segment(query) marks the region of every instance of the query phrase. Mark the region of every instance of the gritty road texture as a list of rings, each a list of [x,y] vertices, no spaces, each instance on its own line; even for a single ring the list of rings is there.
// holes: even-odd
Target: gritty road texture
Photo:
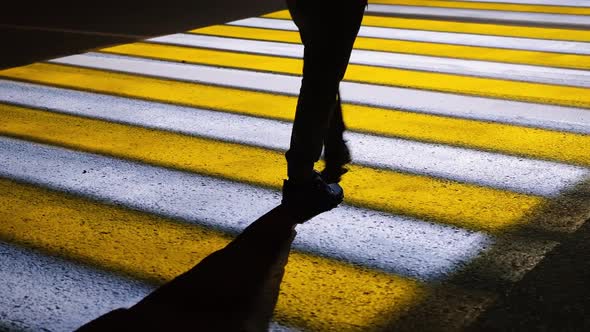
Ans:
[[[587,221],[569,240],[560,245],[546,256],[544,260],[539,264],[498,301],[496,305],[482,316],[472,327],[471,331],[503,331],[507,330],[516,331],[588,331],[590,326],[590,266],[590,222]]]
[[[17,286],[0,288],[0,331],[69,329],[105,311],[100,301],[125,307],[163,281],[168,280],[224,244],[260,214],[280,201],[276,188],[257,188],[236,178],[220,181],[162,164],[149,165],[64,149],[75,141],[90,148],[97,142],[110,141],[91,134],[106,132],[136,139],[136,145],[148,149],[160,141],[157,130],[173,130],[169,142],[186,142],[178,133],[191,135],[192,152],[215,145],[198,141],[222,139],[272,150],[270,160],[281,160],[288,138],[288,118],[272,119],[198,109],[196,105],[177,105],[152,93],[128,100],[107,89],[117,76],[113,74],[108,83],[92,92],[75,89],[77,81],[65,79],[60,88],[6,80],[0,83],[0,102],[56,111],[22,129],[20,114],[24,120],[42,118],[36,112],[11,106],[0,110],[5,125],[21,129],[20,136],[0,138],[0,153],[11,157],[0,160],[0,188],[12,195],[0,195],[0,212],[31,208],[41,222],[32,227],[28,219],[12,218],[0,225],[5,232],[31,226],[17,242],[5,235],[0,243],[0,262],[15,268],[0,271],[1,280],[13,280]],[[453,198],[468,189],[464,182],[492,188],[488,197],[465,194],[466,200],[488,202],[470,218],[481,221],[462,230],[455,217],[465,212],[462,205],[421,204],[406,217],[387,214],[411,194],[386,199],[389,210],[377,212],[354,205],[344,206],[302,227],[294,243],[293,268],[286,273],[287,290],[297,288],[302,299],[287,294],[279,313],[293,320],[315,300],[322,304],[325,297],[312,284],[318,278],[328,294],[336,283],[362,301],[365,297],[388,309],[392,297],[403,310],[385,313],[379,326],[393,330],[554,331],[582,331],[590,329],[590,221],[580,226],[588,216],[589,182],[582,182],[571,197],[560,191],[588,176],[588,154],[580,150],[570,158],[573,165],[555,162],[573,149],[556,149],[556,156],[535,151],[523,156],[515,139],[513,153],[499,156],[507,147],[489,148],[496,139],[487,135],[470,135],[468,144],[423,136],[414,141],[392,133],[382,138],[358,127],[349,140],[359,147],[349,181],[369,167],[384,167],[380,175],[401,171],[394,179],[404,179],[404,172],[447,179],[440,193],[456,187]],[[294,29],[291,22],[254,17],[285,8],[283,0],[242,1],[238,0],[198,1],[171,0],[157,7],[136,1],[87,3],[60,0],[46,4],[21,3],[0,12],[1,68],[8,68],[161,36],[158,42],[223,49],[212,37],[170,34],[241,19],[245,25],[284,24],[285,31]],[[586,139],[589,110],[571,106],[582,97],[561,100],[561,113],[554,119],[553,107],[535,96],[518,100],[463,95],[463,91],[451,83],[428,90],[354,82],[342,83],[345,102],[372,105],[384,104],[391,109],[417,109],[420,104],[426,114],[460,118],[463,137],[468,119],[481,120],[486,129],[504,123],[526,127],[540,126],[556,139],[562,129]],[[63,64],[87,66],[139,74],[163,75],[190,96],[196,92],[194,77],[206,77],[211,84],[270,92],[296,98],[300,79],[291,72],[255,73],[228,63],[198,63],[204,56],[189,64],[172,59],[125,59],[134,53],[113,47],[110,51],[69,57],[39,65],[51,69]],[[511,80],[558,84],[561,78],[578,75],[573,84],[581,89],[590,86],[587,70],[580,70],[572,60],[569,67],[535,63],[511,64],[497,62],[489,68],[483,60],[439,58],[429,65],[422,55],[390,55],[373,64],[375,51],[363,50],[352,55],[350,73],[365,65],[387,67],[388,62],[404,62],[405,69],[482,76],[501,78],[509,71]],[[486,210],[501,209],[520,200],[524,206],[544,195],[554,199],[531,217],[529,225],[510,228],[500,236],[494,232],[499,220],[481,217]],[[295,44],[273,48],[259,40],[228,42],[220,42],[229,50],[294,58],[301,49]],[[442,212],[447,224],[424,222],[414,218],[429,209]],[[94,132],[92,118],[145,128],[126,136],[122,128],[105,122]],[[322,317],[366,315],[352,304],[338,312],[321,313]],[[64,323],[50,317],[76,311],[75,305],[85,308],[77,318]],[[443,36],[458,41],[458,33],[411,32],[433,40]],[[588,42],[552,41],[537,47],[587,46]],[[513,38],[511,47],[534,48],[534,39]],[[246,215],[232,216],[228,205],[255,207]],[[370,27],[362,29],[360,38],[377,39],[381,30]],[[28,303],[27,287],[43,295],[44,302]],[[91,228],[115,217],[128,221],[122,226],[105,223],[103,231]],[[329,261],[339,260],[387,272],[382,274]],[[21,141],[34,123],[40,128],[32,142]],[[508,38],[474,38],[474,43],[505,43]],[[510,198],[500,204],[495,192],[512,190]],[[93,238],[129,241],[119,248]],[[38,325],[27,325],[27,309],[39,317]],[[40,250],[49,256],[11,246],[11,242]],[[139,224],[153,219],[152,228],[141,234]],[[196,236],[214,239],[190,248]],[[387,288],[373,287],[370,281],[380,277]],[[116,277],[95,270],[96,266],[120,273]],[[72,303],[53,303],[58,293]],[[66,252],[69,242],[76,243],[78,252]],[[334,327],[322,320],[315,327],[329,329]],[[170,248],[177,248],[175,255],[158,255]],[[2,323],[4,311],[12,315],[10,323]],[[434,282],[427,287],[417,286],[416,280]],[[536,89],[514,90],[517,97]],[[419,150],[428,157],[406,157]],[[185,209],[203,201],[201,209]],[[38,264],[20,264],[23,257]],[[464,157],[460,168],[451,163]],[[41,230],[43,245],[34,236]],[[186,227],[192,221],[198,221],[199,227]],[[192,183],[204,187],[195,193]],[[83,288],[91,279],[95,288]],[[57,210],[50,218],[42,212]],[[38,144],[51,141],[59,147]],[[586,56],[589,49],[576,48]],[[122,292],[134,298],[121,299]],[[398,187],[402,181],[389,181]],[[78,234],[91,234],[80,240]],[[59,288],[60,281],[70,288]]]

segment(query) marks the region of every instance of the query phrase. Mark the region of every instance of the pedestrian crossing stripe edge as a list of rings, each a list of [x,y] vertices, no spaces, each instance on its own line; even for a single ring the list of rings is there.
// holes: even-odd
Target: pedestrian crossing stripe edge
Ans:
[[[447,18],[453,20],[464,20],[480,22],[483,21],[488,22],[493,21],[521,25],[544,26],[567,27],[573,29],[583,29],[589,26],[588,15],[573,15],[544,13],[492,10],[485,10],[454,8],[436,7],[430,7],[403,5],[369,4],[366,10],[367,13],[372,13],[377,15],[404,16],[414,16],[436,18]]]
[[[449,144],[462,147],[482,149],[488,151],[499,152],[588,166],[590,165],[590,158],[585,148],[590,145],[590,135],[578,134],[542,129],[508,125],[504,124],[399,111],[359,105],[345,105],[345,120],[350,129],[365,133],[397,137],[435,143]],[[168,81],[152,78],[51,64],[40,64],[0,71],[0,77],[85,91],[89,91],[195,107],[292,122],[297,97],[283,96],[257,92],[209,86],[192,83]]]
[[[238,234],[253,220],[280,204],[278,191],[233,181],[146,164],[82,151],[0,136],[0,177],[62,192],[99,202],[113,202],[119,206],[197,225],[229,234]],[[294,250],[422,281],[434,281],[443,279],[496,243],[496,238],[481,232],[475,232],[459,228],[342,204],[338,208],[314,217],[313,221],[297,227],[298,234],[293,243]],[[529,251],[528,239],[520,251]],[[523,243],[514,237],[510,237],[512,243]],[[398,234],[404,234],[403,239]]]
[[[470,2],[483,2],[516,4],[535,5],[555,5],[554,0],[453,0],[451,1]],[[589,7],[586,0],[561,0],[558,6],[573,7]]]
[[[349,64],[343,81],[345,81],[437,91],[449,93],[462,94],[539,103],[546,103],[564,106],[590,108],[590,94],[586,88],[543,83],[538,83],[452,74],[407,69],[379,67],[356,64]],[[137,57],[151,58],[160,60],[219,66],[223,67],[297,75],[302,71],[302,61],[298,59],[224,51],[190,48],[180,46],[134,43],[102,49],[101,52]]]
[[[537,39],[590,42],[590,31],[571,29],[565,29],[545,27],[538,27],[516,26],[497,24],[481,23],[456,22],[441,20],[378,16],[365,14],[363,18],[362,25],[367,26],[404,29],[443,32],[464,33],[484,35],[527,38]],[[287,10],[283,10],[263,15],[260,17],[278,19],[291,20],[291,16]]]
[[[0,102],[13,105],[137,126],[254,146],[285,152],[288,148],[290,139],[291,123],[269,119],[155,102],[19,82],[0,80]],[[495,188],[547,197],[555,197],[580,181],[590,173],[590,169],[571,165],[449,146],[347,131],[345,137],[353,151],[353,163],[365,166],[395,170]],[[459,165],[454,161],[463,160]]]
[[[214,251],[220,249],[230,241],[229,236],[204,228],[185,225],[152,215],[97,203],[0,178],[0,191],[11,195],[0,195],[1,204],[8,208],[0,212],[0,237],[5,241],[25,246],[108,270],[121,272],[136,278],[159,284],[168,281],[187,270]],[[392,317],[411,306],[428,292],[426,286],[413,280],[349,265],[312,255],[292,252],[286,270],[276,311],[276,317],[278,321],[318,330],[325,330],[331,327],[345,329],[354,326],[378,326],[385,323],[378,320]],[[339,293],[338,299],[325,295]]]
[[[399,53],[361,50],[353,50],[349,61],[349,65],[366,65],[375,67],[394,68],[468,76],[492,78],[497,79],[590,88],[590,71],[519,64],[472,60]],[[260,55],[269,59],[279,57],[300,59],[303,52],[303,46],[298,44],[204,35],[179,33],[155,38],[129,45],[167,45],[187,49],[193,48],[219,52],[224,51],[248,55]],[[89,52],[88,55],[97,55],[99,50],[95,52]],[[178,61],[184,63],[191,63],[185,59]],[[152,58],[148,53],[144,58]]]
[[[120,271],[153,282],[164,282],[195,263],[184,261],[177,265],[161,254],[170,244],[157,242],[170,240],[184,242],[172,247],[182,248],[189,259],[194,259],[194,247],[185,243],[194,241],[194,227],[184,228],[169,220],[151,216],[155,220],[150,226],[158,229],[158,237],[155,244],[145,240],[154,234],[137,233],[138,227],[134,221],[145,222],[146,216],[141,213],[87,201],[82,199],[0,178],[0,187],[4,187],[3,192],[18,193],[13,197],[0,195],[1,200],[27,217],[19,221],[27,226],[10,228],[15,223],[9,216],[5,218],[13,224],[0,225],[0,229],[4,228],[2,238],[54,254],[58,254],[79,261],[88,261],[107,269]],[[315,330],[342,329],[357,328],[361,326],[379,326],[389,323],[379,318],[397,316],[402,309],[416,303],[428,293],[427,286],[405,278],[378,273],[307,254],[293,253],[283,284],[285,288],[300,291],[305,295],[292,297],[282,294],[277,307],[279,320]],[[25,116],[12,123],[15,127],[36,122],[42,127],[52,122],[33,118],[44,112],[0,104],[0,110],[9,118],[22,111],[38,114],[34,116]],[[199,245],[203,242],[214,245],[196,254],[201,258],[216,246],[221,247],[230,240],[226,235],[206,229],[198,229]],[[120,249],[127,249],[132,241],[140,246],[129,249],[135,254],[147,252],[144,247],[148,246],[157,252],[147,261],[139,262],[137,266],[127,270],[127,261]],[[348,298],[338,298],[342,305],[334,310],[331,299],[326,299],[317,306],[319,296],[346,288],[344,292],[355,293]],[[46,135],[60,134],[58,126],[72,124],[77,121],[55,116],[54,127]],[[66,138],[61,142],[51,143],[83,150],[86,143],[74,142]],[[10,133],[9,136],[24,137],[37,141],[49,142],[51,138],[37,138],[24,131],[19,133]],[[308,280],[311,285],[315,279],[322,279],[326,283],[318,287],[299,286],[301,279]],[[96,248],[96,243],[89,240],[98,237],[106,238],[104,245],[108,252]],[[81,119],[76,128],[94,128],[89,119]],[[108,224],[120,215],[127,218],[121,231],[121,225]],[[37,222],[34,226],[29,217],[37,213],[48,212],[54,219],[37,216],[31,219]],[[57,232],[56,224],[70,232],[74,228],[81,231],[65,235],[63,231]],[[37,200],[39,211],[31,211],[29,202]],[[84,243],[76,249],[61,242]],[[158,255],[165,261],[155,264],[151,259]],[[168,268],[172,265],[172,269],[156,272],[154,267]],[[73,220],[72,225],[61,224],[63,219]],[[123,141],[135,135],[124,135],[118,137]],[[125,245],[119,246],[121,238],[128,240]],[[362,166],[352,172],[364,172]],[[86,210],[95,216],[87,216]],[[111,155],[107,150],[100,153]],[[344,276],[341,281],[336,274]],[[72,206],[84,208],[74,210]],[[137,218],[128,215],[138,214]],[[363,309],[359,311],[359,302]],[[145,267],[150,262],[153,266]],[[395,301],[392,307],[391,298]],[[37,228],[41,222],[43,227]],[[49,239],[44,237],[50,233]]]
[[[0,239],[0,252],[2,252],[2,263],[5,268],[0,269],[0,279],[3,285],[0,289],[3,316],[0,320],[0,331],[74,331],[87,322],[103,314],[107,311],[122,307],[129,307],[154,290],[152,285],[87,266],[59,257],[46,255],[39,251],[5,242]],[[26,303],[26,308],[20,305]]]
[[[498,11],[529,12],[536,13],[557,14],[574,15],[590,15],[590,8],[586,7],[573,7],[554,5],[536,5],[514,4],[504,3],[498,2],[494,3],[472,2],[429,0],[370,0],[370,4],[398,5],[405,6],[414,6],[463,9],[485,10]]]
[[[534,65],[560,68],[583,69],[590,69],[590,57],[584,55],[508,49],[474,46],[443,44],[415,41],[381,39],[358,36],[355,42],[355,49],[430,56],[464,59]],[[277,30],[227,25],[217,25],[188,31],[188,33],[256,40],[286,42],[300,44],[299,34],[294,31]]]
[[[357,34],[357,38],[373,39],[389,41],[409,41],[439,45],[446,45],[465,46],[494,49],[546,52],[550,53],[565,54],[590,55],[590,43],[585,42],[548,40],[502,36],[484,35],[475,35],[467,33],[459,33],[379,27],[361,26]],[[283,31],[291,31],[298,32],[298,28],[293,22],[289,20],[265,18],[261,17],[253,17],[225,23],[225,25]]]
[[[131,160],[228,179],[274,189],[280,188],[285,162],[283,153],[243,145],[200,138],[60,114],[5,105],[1,105],[0,112],[5,120],[0,126],[0,133],[5,136],[19,138]],[[354,205],[395,214],[400,214],[459,226],[471,229],[498,232],[527,223],[527,216],[545,202],[544,198],[416,175],[352,165],[350,173],[343,183],[347,191],[346,201]]]

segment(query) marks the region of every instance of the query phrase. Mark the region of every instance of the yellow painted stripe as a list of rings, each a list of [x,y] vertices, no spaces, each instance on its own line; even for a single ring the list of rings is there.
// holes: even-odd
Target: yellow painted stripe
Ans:
[[[587,150],[590,145],[590,135],[584,135],[470,120],[376,108],[358,105],[345,105],[345,120],[349,129],[364,132],[430,142],[450,144],[459,146],[572,163],[590,166],[590,155]],[[296,97],[285,96],[181,82],[167,81],[151,78],[50,64],[42,63],[0,71],[0,77],[70,88],[191,106],[288,121],[293,121]]]
[[[302,71],[302,59],[232,52],[170,45],[142,43],[138,43],[133,43],[100,49],[101,52],[122,55],[143,57],[164,60],[219,66],[271,72],[286,74],[294,74],[299,75]],[[349,70],[353,65],[349,65]]]
[[[524,12],[557,14],[580,15],[590,15],[590,8],[586,7],[570,7],[564,6],[519,4],[497,3],[472,2],[460,1],[423,0],[422,0],[371,0],[370,3],[375,4],[398,5],[431,7],[464,9],[485,10],[505,11]]]
[[[39,249],[53,255],[57,255],[106,269],[125,273],[133,277],[157,283],[166,282],[189,269],[209,254],[224,247],[230,240],[229,236],[198,226],[183,224],[152,215],[88,201],[68,195],[17,183],[0,178],[0,236],[1,240]],[[278,320],[315,330],[320,330],[376,327],[418,302],[427,292],[425,286],[414,281],[396,276],[352,266],[324,258],[296,252],[292,252],[285,272],[275,316]]]
[[[156,165],[220,177],[261,186],[279,189],[286,172],[286,163],[283,153],[239,144],[212,140],[83,118],[28,109],[0,104],[0,134],[139,161]],[[495,189],[441,180],[419,175],[406,174],[353,165],[344,182],[348,202],[356,205],[397,214],[403,214],[447,223],[473,229],[495,232],[526,223],[526,216],[545,202],[542,198]]]
[[[577,69],[590,69],[590,56],[582,55],[506,49],[433,43],[372,38],[358,37],[355,42],[354,48],[358,49],[398,53],[424,55],[441,57],[489,61],[546,66]],[[189,32],[199,34],[247,39],[296,43],[300,43],[299,32],[232,26],[224,26],[218,25],[193,30]]]
[[[558,105],[590,108],[590,89],[585,88],[526,82],[522,82],[449,74],[350,64],[343,79],[350,81],[427,90],[523,101]],[[290,74],[300,74],[302,70],[302,61],[298,59],[239,53],[165,45],[134,43],[103,49],[103,52],[152,58],[243,69],[267,71]]]
[[[482,23],[452,22],[452,21],[420,19],[365,15],[363,19],[363,26],[373,26],[378,27],[445,32],[499,36],[542,39],[572,41],[590,42],[590,30],[584,30],[553,28],[535,27],[506,25]],[[283,10],[265,15],[262,17],[270,18],[291,20],[291,16],[287,10]]]

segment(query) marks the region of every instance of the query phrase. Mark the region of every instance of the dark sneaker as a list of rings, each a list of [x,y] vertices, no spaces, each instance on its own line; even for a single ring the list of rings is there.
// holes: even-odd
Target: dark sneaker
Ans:
[[[338,183],[327,184],[318,173],[314,171],[314,176],[311,182],[304,184],[296,184],[284,179],[282,205],[286,207],[291,215],[293,215],[301,223],[306,221],[317,215],[330,210],[339,205],[343,200],[343,190]]]
[[[324,181],[329,184],[337,184],[341,181],[342,177],[342,175],[346,174],[349,170],[345,167],[341,166],[329,167],[328,166],[321,171],[321,176]]]
[[[329,184],[336,183],[340,182],[343,175],[348,172],[348,169],[344,166],[351,162],[351,158],[349,150],[344,140],[337,145],[337,148],[332,147],[336,144],[331,145],[331,149],[326,149],[324,158],[326,167],[321,171],[321,176],[324,181]]]

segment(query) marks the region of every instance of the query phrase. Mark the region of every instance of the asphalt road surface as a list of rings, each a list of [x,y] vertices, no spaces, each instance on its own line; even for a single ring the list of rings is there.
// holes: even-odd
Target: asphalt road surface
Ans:
[[[347,196],[343,205],[298,227],[271,327],[275,330],[347,331],[352,330],[522,330],[581,331],[590,329],[589,311],[590,195],[590,7],[585,1],[564,0],[557,6],[546,0],[471,1],[371,0],[341,90],[354,162],[342,183]],[[229,242],[250,223],[280,203],[280,186],[286,172],[283,154],[287,147],[300,81],[302,45],[282,1],[219,1],[211,2],[169,1],[159,6],[136,2],[87,4],[62,1],[44,5],[21,3],[0,12],[2,47],[0,62],[0,295],[0,330],[71,330],[112,309],[129,306]]]

